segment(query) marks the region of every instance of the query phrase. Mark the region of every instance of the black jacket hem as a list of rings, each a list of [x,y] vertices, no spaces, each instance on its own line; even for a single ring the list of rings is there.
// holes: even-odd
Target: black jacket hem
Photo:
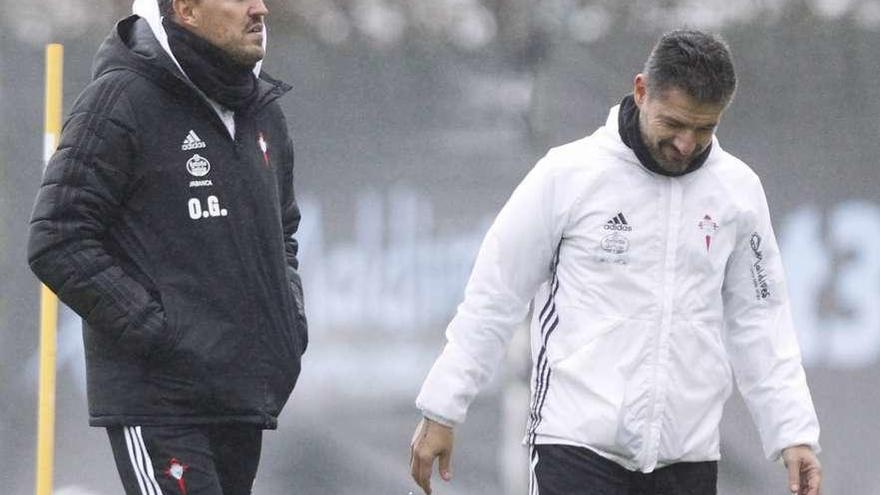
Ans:
[[[146,415],[142,416],[125,414],[127,415],[99,416],[90,416],[89,425],[93,427],[130,426],[202,425],[235,424],[245,424],[259,426],[264,429],[273,430],[277,428],[277,418],[268,416],[248,415],[204,416],[166,416]]]

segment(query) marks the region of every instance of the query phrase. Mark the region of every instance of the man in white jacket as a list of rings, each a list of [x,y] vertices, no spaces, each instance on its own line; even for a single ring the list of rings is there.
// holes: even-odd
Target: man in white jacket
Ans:
[[[765,456],[783,460],[788,470],[788,488],[793,494],[818,495],[822,472],[817,458],[819,429],[792,324],[781,262],[761,182],[748,166],[722,149],[713,133],[735,92],[736,79],[728,48],[719,38],[696,31],[676,31],[663,35],[634,81],[634,92],[611,110],[606,124],[590,136],[551,150],[517,187],[488,232],[479,253],[461,305],[446,331],[448,342],[427,377],[416,402],[424,417],[412,437],[412,477],[429,494],[434,459],[439,457],[440,478],[449,481],[454,425],[463,422],[470,402],[497,369],[515,327],[531,310],[532,398],[526,441],[530,449],[530,493],[544,495],[716,494],[720,418],[734,376],[761,435]]]

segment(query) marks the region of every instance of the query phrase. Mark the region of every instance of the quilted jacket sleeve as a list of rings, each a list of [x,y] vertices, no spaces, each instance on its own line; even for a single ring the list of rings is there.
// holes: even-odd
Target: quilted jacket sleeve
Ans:
[[[122,348],[141,355],[162,350],[171,343],[166,331],[164,313],[160,302],[122,269],[122,264],[109,253],[102,241],[109,227],[120,219],[127,193],[133,182],[138,146],[134,130],[135,122],[134,114],[123,95],[134,74],[116,72],[103,77],[90,85],[77,100],[65,124],[58,148],[47,165],[32,213],[28,246],[29,265],[37,276],[94,329],[116,338]]]
[[[737,246],[727,265],[725,280],[722,290],[726,329],[726,342],[739,388],[759,431],[765,454],[769,459],[776,459],[784,448],[805,443],[818,452],[819,426],[801,362],[801,356],[793,325],[779,249],[772,229],[766,198],[759,181],[755,178],[753,185],[742,192],[748,202],[748,210],[739,224]]]

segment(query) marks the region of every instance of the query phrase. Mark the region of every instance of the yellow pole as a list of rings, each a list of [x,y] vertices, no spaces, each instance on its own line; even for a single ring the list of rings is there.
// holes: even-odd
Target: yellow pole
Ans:
[[[58,302],[56,296],[45,285],[41,285],[40,348],[39,392],[36,485],[36,495],[51,495],[53,487],[55,410]],[[46,46],[45,125],[43,157],[44,168],[57,146],[61,129],[63,56],[63,46],[59,44],[51,44]]]

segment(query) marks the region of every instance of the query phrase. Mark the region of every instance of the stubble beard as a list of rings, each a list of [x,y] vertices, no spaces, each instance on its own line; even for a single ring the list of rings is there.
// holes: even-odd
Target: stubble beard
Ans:
[[[235,64],[245,67],[252,68],[261,60],[264,58],[265,52],[261,46],[250,46],[246,47],[239,47],[235,49],[227,50],[227,53]]]
[[[665,158],[665,155],[661,152],[664,146],[675,149],[670,145],[661,142],[655,149],[651,150],[655,160],[664,170],[675,173],[679,173],[687,169],[693,160],[694,156],[699,154],[696,149],[691,156],[680,161],[675,161]]]

